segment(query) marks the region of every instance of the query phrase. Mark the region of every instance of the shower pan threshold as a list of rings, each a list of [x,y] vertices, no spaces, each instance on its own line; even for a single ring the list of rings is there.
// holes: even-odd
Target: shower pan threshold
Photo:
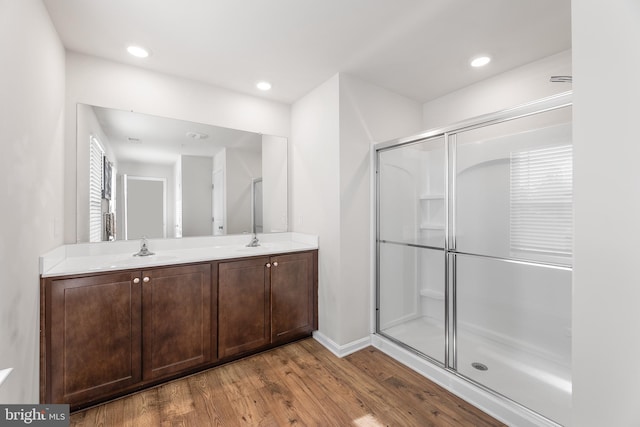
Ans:
[[[457,363],[459,373],[468,378],[504,396],[510,396],[512,400],[561,425],[569,425],[571,421],[571,387],[570,368],[548,359],[486,338],[459,326],[458,331],[458,343],[464,343],[464,351],[459,351]],[[381,331],[384,335],[404,343],[422,353],[430,356],[437,360],[443,361],[444,328],[441,322],[428,317],[419,317]],[[487,370],[479,370],[473,367],[474,362],[487,366]]]

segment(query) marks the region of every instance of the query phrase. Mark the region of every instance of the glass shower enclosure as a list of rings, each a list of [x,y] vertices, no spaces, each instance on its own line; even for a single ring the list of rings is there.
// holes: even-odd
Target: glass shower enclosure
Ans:
[[[570,424],[571,384],[570,367],[571,353],[572,165],[571,108],[570,94],[563,94],[523,106],[408,138],[376,145],[376,333],[494,395],[510,400],[521,408],[563,425]]]

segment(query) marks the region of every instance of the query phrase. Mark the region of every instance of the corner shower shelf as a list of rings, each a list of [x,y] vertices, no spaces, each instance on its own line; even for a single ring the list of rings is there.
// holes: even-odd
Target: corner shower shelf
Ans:
[[[444,200],[444,195],[442,194],[424,194],[419,197],[420,200]]]
[[[444,230],[445,228],[444,224],[430,223],[425,223],[420,225],[420,229],[423,230]]]
[[[421,289],[420,292],[420,296],[432,299],[440,300],[444,300],[445,297],[443,292],[430,289]]]

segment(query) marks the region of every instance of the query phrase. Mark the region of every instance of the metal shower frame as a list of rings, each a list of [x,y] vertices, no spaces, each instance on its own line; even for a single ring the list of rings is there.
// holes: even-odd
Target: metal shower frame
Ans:
[[[456,190],[455,166],[456,162],[456,137],[458,133],[564,108],[572,105],[572,92],[569,91],[515,107],[480,116],[444,127],[434,129],[412,136],[379,143],[373,146],[373,156],[375,176],[374,202],[375,216],[375,333],[403,348],[422,357],[431,363],[495,396],[508,400],[527,412],[548,422],[552,421],[521,404],[460,373],[457,369],[457,310],[456,255],[477,256],[478,255],[456,251],[456,214],[455,210]],[[380,239],[380,153],[388,150],[433,140],[438,138],[444,138],[444,154],[445,158],[444,173],[444,214],[445,218],[444,229],[444,243],[443,248],[411,243],[391,242],[404,246],[443,251],[445,269],[444,304],[444,363],[380,331],[380,246],[387,241]],[[567,270],[571,271],[571,267],[549,263],[490,256],[482,256],[505,262]]]

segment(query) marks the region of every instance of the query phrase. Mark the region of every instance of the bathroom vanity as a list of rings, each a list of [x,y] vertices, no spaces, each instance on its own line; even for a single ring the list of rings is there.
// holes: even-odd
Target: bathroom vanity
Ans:
[[[246,236],[230,236],[167,241],[149,242],[156,255],[142,258],[130,256],[137,242],[121,242],[118,249],[110,244],[67,245],[41,258],[41,374],[40,401],[48,403],[69,403],[74,410],[308,336],[317,328],[317,238],[295,233],[281,233],[256,248],[245,247]],[[172,243],[182,247],[171,248]]]

